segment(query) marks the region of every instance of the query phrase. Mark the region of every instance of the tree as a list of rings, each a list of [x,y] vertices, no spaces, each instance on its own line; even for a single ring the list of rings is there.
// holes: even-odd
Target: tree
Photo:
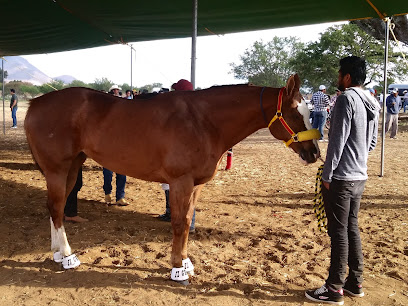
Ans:
[[[303,47],[303,43],[299,42],[298,38],[292,37],[286,38],[274,37],[272,41],[265,43],[256,41],[251,48],[246,50],[243,55],[240,56],[241,64],[230,63],[235,78],[247,80],[252,83],[259,86],[265,86],[280,87],[285,85],[287,80],[292,73],[292,69],[289,63],[290,58],[294,57]]]
[[[163,84],[161,83],[153,83],[151,84],[147,84],[143,86],[140,87],[139,90],[147,89],[149,91],[147,92],[152,92],[153,88],[162,88]]]
[[[96,90],[105,91],[105,92],[109,90],[109,89],[113,84],[114,83],[105,77],[100,78],[102,79],[95,79],[94,83],[89,84],[89,87],[94,89]]]
[[[85,83],[85,82],[78,80],[74,80],[69,84],[68,83],[67,87],[86,87],[90,88],[90,85]]]
[[[0,67],[0,83],[3,83],[3,71]],[[8,73],[5,69],[4,74],[4,78],[7,79],[8,75]]]
[[[381,83],[383,77],[384,43],[367,34],[357,26],[353,24],[346,24],[344,25],[331,27],[322,33],[319,41],[308,43],[303,52],[297,52],[296,57],[291,60],[290,64],[299,74],[303,81],[303,85],[315,92],[320,84],[327,85],[329,93],[333,93],[337,85],[339,64],[339,60],[344,57],[353,55],[365,58],[367,63],[367,78],[369,82],[374,82]],[[403,60],[399,53],[392,51],[396,44],[391,41],[389,51],[389,82],[398,79],[398,75],[406,75],[408,72],[407,66],[402,64]]]
[[[39,86],[38,87],[40,92],[44,94],[51,92],[55,90],[59,90],[64,88],[65,86],[64,82],[60,80],[52,80],[52,81]]]

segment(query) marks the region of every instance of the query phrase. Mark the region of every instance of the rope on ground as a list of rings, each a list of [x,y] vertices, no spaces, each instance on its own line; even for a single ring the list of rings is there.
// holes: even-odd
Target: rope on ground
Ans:
[[[316,177],[315,194],[315,196],[313,202],[313,209],[318,221],[318,227],[320,231],[326,233],[327,231],[327,220],[322,193],[322,185],[323,183],[322,178],[323,166],[325,165],[321,165],[318,169]]]

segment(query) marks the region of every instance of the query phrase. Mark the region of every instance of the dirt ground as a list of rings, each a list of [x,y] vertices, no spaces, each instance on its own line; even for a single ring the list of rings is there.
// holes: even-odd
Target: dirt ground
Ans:
[[[19,129],[11,129],[10,112],[6,108],[6,135],[0,135],[0,305],[245,305],[309,305],[304,296],[304,290],[322,285],[328,270],[330,241],[327,235],[319,232],[312,208],[316,171],[321,162],[308,166],[300,165],[297,156],[263,129],[259,131],[234,147],[233,169],[224,172],[225,159],[215,179],[206,185],[199,200],[196,218],[196,233],[190,237],[189,252],[196,274],[187,288],[169,281],[171,239],[170,224],[156,220],[157,215],[164,211],[164,194],[159,184],[128,178],[126,197],[132,204],[126,207],[106,206],[103,202],[103,180],[101,167],[90,159],[86,161],[84,169],[84,185],[79,194],[79,214],[91,221],[81,224],[65,223],[69,243],[82,262],[76,270],[64,271],[59,264],[53,262],[50,250],[50,233],[49,216],[46,206],[46,187],[43,177],[33,164],[22,126],[26,108],[25,103],[19,103]],[[379,178],[381,142],[369,158],[369,178],[362,201],[360,218],[365,264],[364,284],[366,296],[362,298],[345,297],[345,305],[408,305],[408,208],[407,181],[408,116],[401,116],[398,140],[385,139],[385,176]],[[328,143],[319,143],[324,157]]]

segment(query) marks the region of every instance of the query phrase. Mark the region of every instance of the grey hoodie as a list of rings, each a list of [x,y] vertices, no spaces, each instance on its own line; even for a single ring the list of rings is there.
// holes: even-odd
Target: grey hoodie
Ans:
[[[351,87],[338,97],[332,114],[330,127],[329,142],[322,177],[324,182],[330,182],[334,179],[346,181],[363,180],[367,180],[367,166],[368,152],[374,149],[377,143],[378,121],[380,107],[378,102],[371,96],[369,92],[357,87]]]

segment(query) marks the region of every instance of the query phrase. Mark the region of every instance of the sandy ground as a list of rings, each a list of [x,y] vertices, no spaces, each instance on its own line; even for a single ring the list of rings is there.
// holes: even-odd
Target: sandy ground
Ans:
[[[59,264],[53,263],[50,248],[49,216],[46,206],[46,189],[43,177],[33,164],[26,142],[22,125],[26,108],[22,102],[18,112],[19,129],[11,129],[10,113],[6,108],[6,135],[0,134],[0,305],[182,305],[313,305],[304,299],[304,290],[321,286],[327,274],[330,242],[327,234],[319,232],[312,208],[316,170],[321,162],[308,166],[301,165],[296,155],[271,136],[267,130],[259,131],[234,147],[233,168],[229,171],[220,170],[214,180],[208,183],[203,190],[197,209],[196,233],[190,237],[189,254],[195,266],[196,277],[191,278],[191,286],[183,287],[169,281],[171,236],[169,223],[158,221],[155,217],[164,211],[164,193],[158,184],[129,178],[126,190],[131,205],[127,207],[108,207],[103,202],[101,166],[88,159],[84,168],[84,185],[79,195],[79,214],[91,220],[83,224],[65,223],[69,242],[83,264],[75,270],[64,271]],[[408,221],[407,168],[408,118],[401,116],[398,140],[385,139],[385,176],[379,178],[381,143],[369,158],[369,178],[361,205],[360,220],[365,261],[365,298],[344,297],[346,305],[408,305]],[[323,142],[320,146],[324,157],[327,144]]]

